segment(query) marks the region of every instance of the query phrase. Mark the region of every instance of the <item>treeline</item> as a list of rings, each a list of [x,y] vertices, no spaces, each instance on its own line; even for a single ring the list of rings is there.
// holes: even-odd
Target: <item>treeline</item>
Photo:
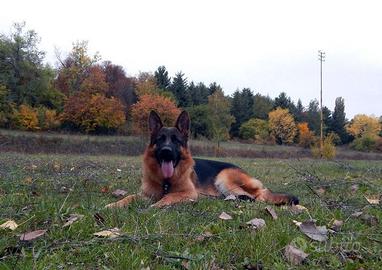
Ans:
[[[54,67],[44,63],[45,53],[38,48],[39,38],[35,31],[25,29],[25,24],[15,24],[11,33],[0,35],[0,127],[27,130],[60,130],[90,133],[106,133],[141,134],[147,131],[147,116],[149,111],[155,109],[162,116],[166,124],[172,124],[181,109],[185,109],[190,113],[192,120],[192,137],[202,137],[219,142],[231,138],[237,138],[254,141],[260,143],[297,144],[307,147],[317,144],[317,137],[320,133],[320,110],[318,100],[313,100],[305,107],[299,99],[296,104],[283,92],[275,98],[256,93],[247,88],[235,91],[232,96],[226,96],[221,86],[215,82],[208,84],[188,80],[183,72],[178,72],[172,78],[164,66],[160,66],[154,73],[142,72],[136,77],[128,76],[122,67],[109,61],[101,61],[100,55],[89,55],[87,42],[75,42],[70,52],[64,56],[56,52],[58,64]],[[326,107],[322,110],[323,116],[324,136],[329,144],[346,144],[351,142],[353,147],[359,150],[382,150],[381,127],[381,118],[363,115],[358,115],[350,121],[346,120],[344,98],[337,97],[333,111]]]

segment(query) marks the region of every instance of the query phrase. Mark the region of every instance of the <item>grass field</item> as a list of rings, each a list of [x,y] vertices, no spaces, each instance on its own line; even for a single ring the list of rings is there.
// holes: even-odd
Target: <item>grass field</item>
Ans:
[[[264,210],[266,204],[258,202],[230,201],[202,198],[197,202],[160,209],[149,208],[149,202],[136,202],[126,209],[114,210],[103,209],[104,205],[116,200],[110,193],[118,187],[132,193],[138,191],[141,172],[140,157],[26,154],[16,153],[0,153],[0,225],[10,218],[20,225],[15,231],[0,230],[0,269],[257,269],[286,269],[290,268],[313,269],[382,269],[381,205],[370,205],[364,196],[382,195],[382,161],[335,161],[258,159],[245,159],[229,158],[223,160],[236,163],[274,190],[290,192],[300,197],[301,203],[310,211],[297,214],[289,209],[274,207],[279,219],[274,220]],[[315,218],[317,225],[328,225],[335,219],[345,221],[339,232],[330,234],[327,242],[317,242],[306,237],[291,220],[302,221]],[[283,250],[290,242],[309,254],[305,263],[299,266],[292,266],[284,257]],[[39,229],[48,230],[41,238],[28,242],[19,240],[22,233]],[[95,237],[93,233],[116,227],[123,233],[115,239]],[[244,224],[252,218],[263,218],[267,226],[256,231]],[[83,214],[83,218],[64,228],[63,224],[70,214]],[[231,215],[233,220],[222,220],[217,217],[224,211]],[[359,218],[350,216],[357,211],[364,212]]]
[[[101,136],[78,134],[68,134],[41,132],[30,132],[0,129],[0,152],[17,152],[33,154],[43,153],[50,154],[77,154],[138,156],[143,152],[147,142],[146,136]],[[228,157],[261,158],[275,158],[279,159],[302,158],[313,158],[310,149],[292,145],[263,145],[233,141],[221,142],[219,151],[217,151],[217,143],[206,140],[191,140],[190,145],[193,155]],[[382,160],[382,153],[372,152],[361,152],[352,150],[347,146],[337,147],[337,153],[336,158],[340,159],[361,160]]]

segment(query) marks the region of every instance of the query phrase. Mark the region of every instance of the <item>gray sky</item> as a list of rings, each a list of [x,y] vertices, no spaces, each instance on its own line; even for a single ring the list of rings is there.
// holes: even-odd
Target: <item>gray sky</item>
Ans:
[[[359,113],[382,115],[382,37],[381,33],[382,19],[382,1],[301,0],[261,1],[226,1],[198,0],[186,1],[178,0],[94,1],[76,0],[54,1],[27,1],[9,0],[1,3],[0,32],[8,32],[13,22],[27,21],[27,28],[36,30],[42,39],[41,48],[47,52],[47,61],[55,63],[54,46],[65,52],[70,51],[73,42],[77,40],[88,40],[90,52],[99,51],[103,59],[123,66],[129,75],[135,75],[140,71],[153,71],[160,65],[165,65],[171,75],[180,70],[184,72],[190,81],[217,82],[222,86],[226,94],[230,94],[238,88],[249,87],[254,91],[273,97],[284,91],[296,101],[300,97],[306,107],[310,99],[319,98],[319,72],[318,49],[325,50],[327,58],[324,67],[324,104],[333,110],[335,97],[341,96],[345,98],[346,111],[348,119]]]

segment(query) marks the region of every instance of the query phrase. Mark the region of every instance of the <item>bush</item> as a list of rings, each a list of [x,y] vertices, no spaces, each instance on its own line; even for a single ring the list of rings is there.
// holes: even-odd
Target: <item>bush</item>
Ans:
[[[322,156],[326,159],[333,159],[336,155],[336,148],[334,143],[334,139],[335,139],[333,135],[329,134],[324,140],[323,145]]]
[[[311,148],[311,152],[313,156],[313,157],[318,158],[333,159],[336,155],[336,148],[334,142],[335,137],[334,136],[333,134],[328,134],[330,135],[326,136],[323,142],[323,147],[321,152],[320,145],[320,141],[315,142]]]
[[[357,138],[352,142],[351,147],[356,150],[359,151],[363,151],[367,152],[371,151],[376,150],[377,146],[377,138],[376,136],[368,135],[364,135],[364,136]]]
[[[14,113],[13,124],[14,122],[15,127],[24,130],[34,131],[40,129],[39,124],[37,111],[33,108],[27,105],[23,104],[19,106],[19,110]]]
[[[239,132],[241,138],[244,139],[251,139],[261,141],[263,142],[269,139],[269,131],[268,122],[265,120],[253,118],[246,122],[241,125]]]

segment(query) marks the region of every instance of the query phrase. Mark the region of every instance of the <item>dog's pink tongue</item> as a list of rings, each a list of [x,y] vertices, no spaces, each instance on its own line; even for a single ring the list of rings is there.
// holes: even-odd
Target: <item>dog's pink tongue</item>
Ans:
[[[174,168],[173,163],[174,162],[170,161],[169,162],[163,161],[161,165],[161,167],[162,173],[165,178],[169,178],[172,177],[172,176],[174,172]]]

